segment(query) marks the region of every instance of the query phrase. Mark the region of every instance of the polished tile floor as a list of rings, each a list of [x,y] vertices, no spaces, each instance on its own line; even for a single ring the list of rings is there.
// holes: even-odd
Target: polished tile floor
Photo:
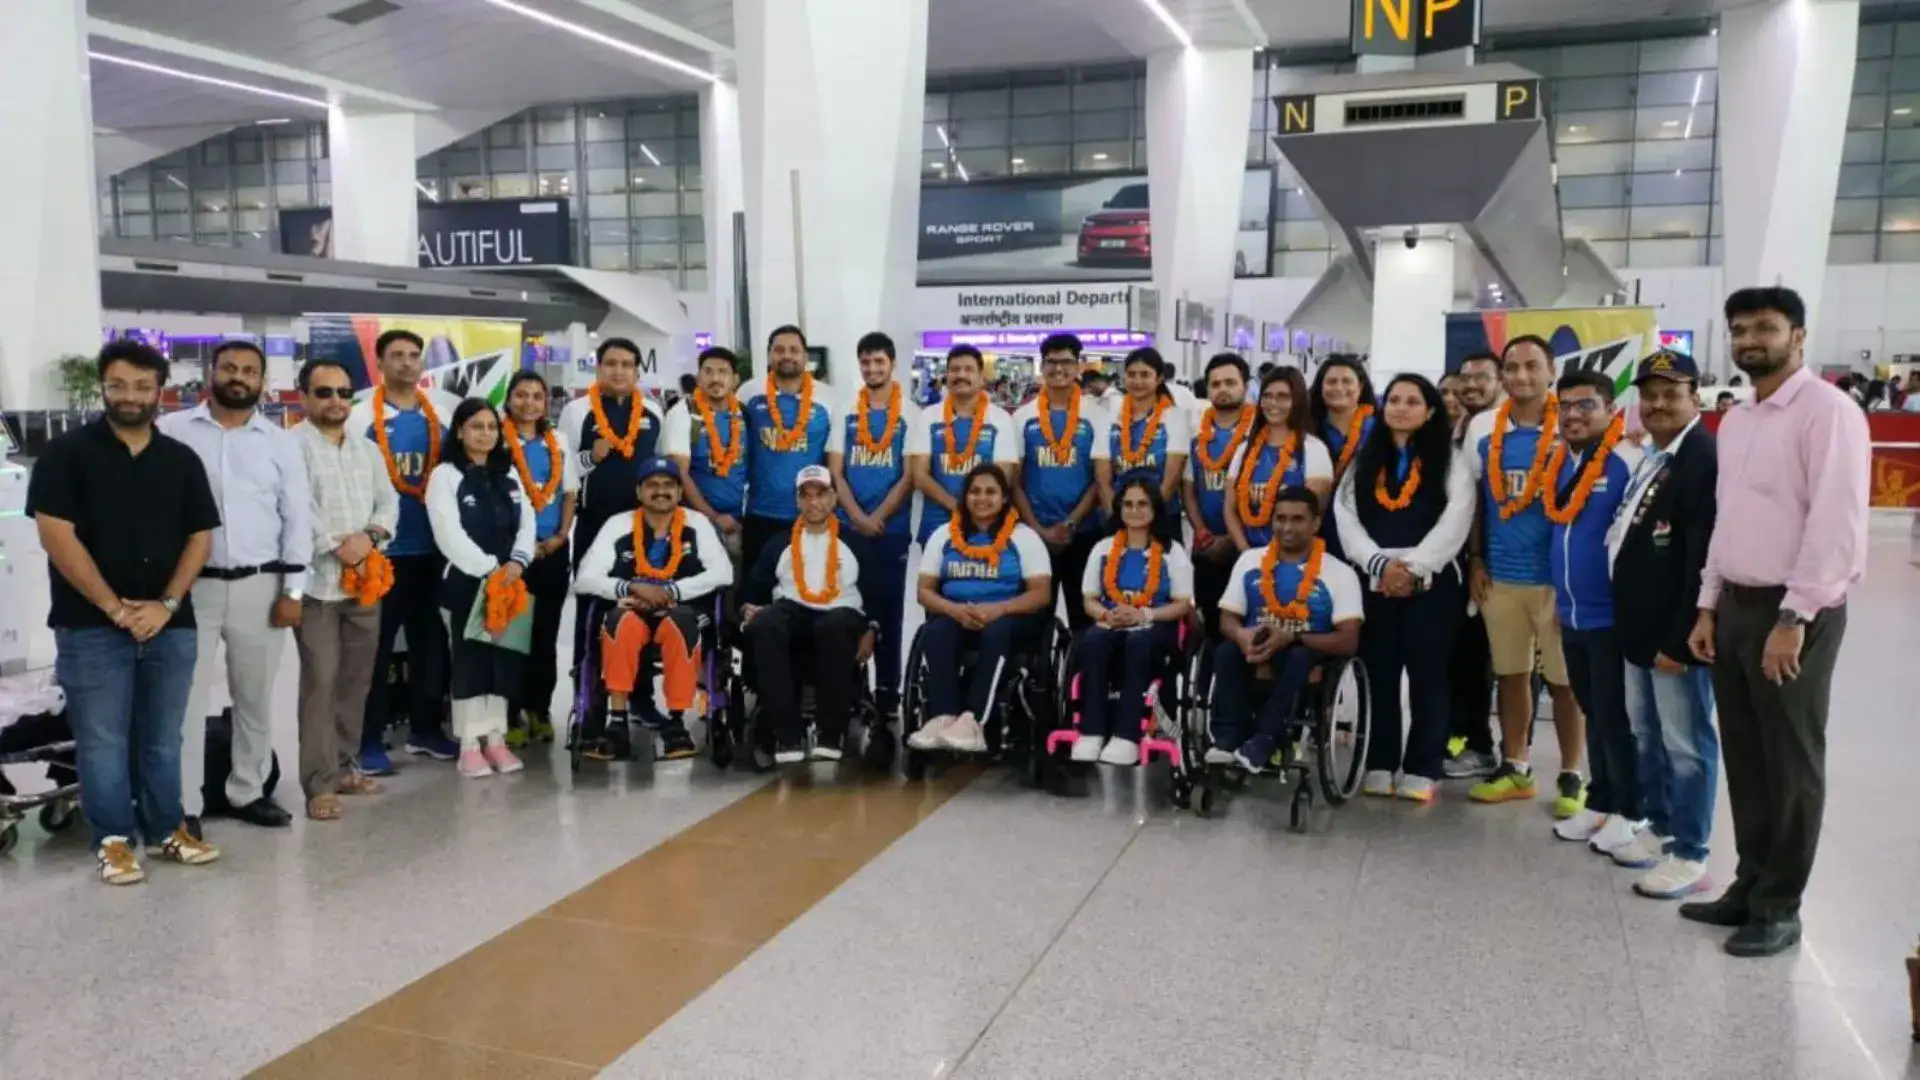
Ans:
[[[1172,813],[1160,777],[1110,771],[1080,800],[1035,794],[996,770],[913,786],[871,783],[825,768],[773,784],[700,766],[635,767],[572,778],[542,762],[518,778],[466,783],[438,764],[407,767],[384,798],[351,804],[345,821],[275,833],[218,825],[227,857],[210,871],[160,866],[140,889],[101,887],[77,833],[48,840],[31,824],[21,848],[0,860],[0,1078],[356,1077],[909,1078],[1629,1078],[1883,1080],[1916,1075],[1903,962],[1920,931],[1920,818],[1907,798],[1920,756],[1909,672],[1920,651],[1920,581],[1900,526],[1875,545],[1868,584],[1856,594],[1833,707],[1828,820],[1799,950],[1771,961],[1735,962],[1718,951],[1719,935],[1629,892],[1632,874],[1551,837],[1544,804],[1475,808],[1453,789],[1433,808],[1366,802],[1320,818],[1309,836],[1289,834],[1282,800],[1243,796],[1213,821]],[[1712,870],[1725,881],[1732,857],[1724,803]]]

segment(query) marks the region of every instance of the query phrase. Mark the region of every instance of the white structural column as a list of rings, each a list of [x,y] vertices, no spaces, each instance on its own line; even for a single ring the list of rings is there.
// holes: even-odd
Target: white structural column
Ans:
[[[854,346],[861,334],[878,328],[891,334],[903,354],[917,344],[914,310],[919,199],[919,167],[926,76],[927,0],[738,0],[734,3],[743,173],[741,195],[747,221],[749,302],[756,367],[764,367],[766,332],[787,321],[803,325],[813,344],[827,347],[834,386],[847,390],[859,384]]]
[[[736,273],[734,215],[742,211],[742,157],[739,89],[731,83],[713,82],[702,93],[700,103],[700,134],[707,283],[710,302],[707,311],[693,313],[697,328],[712,332],[716,343],[732,346],[748,344],[736,341],[738,315]]]
[[[1726,289],[1781,284],[1795,289],[1805,298],[1810,322],[1817,313],[1824,281],[1835,196],[1855,66],[1860,8],[1858,0],[1768,0],[1762,3],[1728,9],[1722,16],[1719,40],[1719,87],[1720,163],[1725,211],[1723,276]]]
[[[1402,234],[1383,233],[1374,246],[1374,270],[1369,363],[1375,385],[1383,389],[1386,380],[1399,373],[1414,372],[1436,381],[1444,374],[1446,351],[1446,316],[1454,305],[1455,260],[1452,239],[1436,231],[1409,249]]]
[[[337,104],[329,110],[333,246],[334,257],[344,260],[411,267],[418,264],[418,193],[416,171],[418,138],[415,114],[407,112],[348,112]]]
[[[28,3],[0,3],[0,40],[5,42],[10,61],[0,98],[0,146],[7,147],[7,166],[0,169],[0,411],[64,407],[52,371],[53,361],[65,354],[95,355],[102,341],[98,246],[99,235],[84,0],[38,0]]]
[[[1180,365],[1171,342],[1176,300],[1184,299],[1211,305],[1223,323],[1232,289],[1246,171],[1254,61],[1248,50],[1184,49],[1150,55],[1147,68],[1146,115],[1154,284],[1161,297],[1161,350]],[[1216,324],[1214,341],[1223,341],[1222,327]]]

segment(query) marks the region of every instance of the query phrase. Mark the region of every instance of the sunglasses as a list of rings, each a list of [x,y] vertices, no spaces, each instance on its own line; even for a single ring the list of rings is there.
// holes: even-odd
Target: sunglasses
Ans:
[[[311,396],[320,400],[329,400],[333,399],[350,400],[353,393],[352,388],[313,387],[305,391]]]

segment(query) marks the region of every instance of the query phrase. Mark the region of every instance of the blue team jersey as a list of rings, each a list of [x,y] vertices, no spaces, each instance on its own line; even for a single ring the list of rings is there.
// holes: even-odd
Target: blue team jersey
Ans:
[[[1195,482],[1196,496],[1204,527],[1211,533],[1221,536],[1227,535],[1226,500],[1231,494],[1231,466],[1240,449],[1233,426],[1221,425],[1214,428],[1205,448],[1207,458],[1224,462],[1226,466],[1218,470],[1206,470],[1201,462],[1200,446],[1201,436],[1197,434],[1193,441],[1195,450],[1190,456],[1190,474]]]
[[[1266,496],[1269,486],[1274,482],[1273,475],[1279,464],[1281,449],[1265,443],[1264,438],[1260,445],[1240,467],[1242,471],[1252,469],[1249,491],[1249,506],[1257,512]],[[1280,479],[1280,487],[1303,485],[1306,473],[1306,439],[1295,436],[1295,449],[1284,474]],[[1256,525],[1243,519],[1242,525],[1250,545],[1255,548],[1264,547],[1272,537],[1271,523]],[[1238,473],[1235,482],[1237,493]]]
[[[776,394],[783,428],[790,432],[797,423],[803,425],[803,431],[789,449],[779,448],[769,400],[764,391],[757,389],[745,401],[750,449],[749,487],[745,511],[752,516],[788,521],[798,518],[794,484],[801,467],[823,463],[833,430],[833,411],[825,400],[831,389],[815,381],[810,416],[799,417],[800,395],[783,391]]]
[[[1115,584],[1124,593],[1136,592],[1145,588],[1149,560],[1147,550],[1127,547],[1120,555]],[[1167,565],[1168,556],[1163,553],[1162,571],[1154,593],[1147,603],[1139,606],[1160,607],[1172,602],[1173,575],[1171,567]],[[1097,579],[1104,583],[1107,565],[1112,555],[1110,548],[1096,560],[1095,574]],[[1095,594],[1108,609],[1117,605],[1107,596],[1104,587]]]
[[[878,451],[870,451],[861,445],[859,434],[862,427],[874,439],[886,431],[887,409],[884,403],[868,408],[863,415],[856,409],[849,412],[842,423],[842,448],[846,481],[856,501],[866,513],[873,514],[905,474],[907,441],[910,427],[910,407],[903,399],[893,438]],[[886,522],[887,536],[906,536],[910,534],[912,498],[907,497]]]
[[[1496,465],[1490,462],[1492,424],[1497,411],[1491,409],[1476,419],[1473,451],[1479,471],[1484,511],[1484,547],[1486,564],[1493,581],[1521,585],[1542,585],[1550,583],[1549,553],[1553,528],[1545,515],[1541,500],[1537,497],[1524,511],[1504,519],[1492,497],[1488,469],[1500,467],[1507,497],[1513,500],[1525,486],[1543,433],[1539,428],[1510,424],[1503,439],[1502,460]]]
[[[1605,537],[1627,493],[1637,453],[1624,446],[1610,453],[1581,513],[1568,525],[1550,523],[1552,529],[1549,564],[1559,617],[1564,627],[1580,631],[1608,628],[1614,624],[1610,561]],[[1568,453],[1556,479],[1556,506],[1564,507],[1569,500],[1558,500],[1558,492],[1570,493],[1589,457]]]
[[[1025,419],[1022,425],[1021,440],[1023,447],[1021,482],[1035,516],[1042,525],[1052,526],[1065,520],[1095,483],[1093,459],[1096,428],[1085,412],[1092,407],[1091,398],[1085,398],[1071,443],[1063,461],[1048,441],[1037,415]],[[1061,432],[1067,422],[1067,408],[1054,408],[1049,411],[1052,431]],[[1081,532],[1097,529],[1096,515],[1089,513],[1079,526]]]
[[[564,469],[564,462],[554,460],[544,437],[537,435],[520,443],[529,476],[534,486],[543,490],[558,469]],[[536,540],[544,542],[558,533],[561,520],[561,507],[564,497],[563,484],[555,487],[552,500],[536,514]]]
[[[949,544],[950,529],[945,526],[928,541],[920,569],[921,575],[937,578],[941,595],[954,603],[997,603],[1011,600],[1025,593],[1027,577],[1051,574],[1051,566],[1045,546],[1036,533],[1020,523],[996,561],[970,558]],[[968,537],[968,545],[986,547],[994,537],[983,530]]]
[[[1012,449],[1001,445],[1002,426],[989,410],[972,457],[951,461],[945,452],[946,419],[940,411],[923,414],[930,448],[929,465],[931,477],[956,500],[964,499],[963,486],[968,473],[982,462],[990,462],[1009,456]],[[945,528],[951,516],[946,509],[929,499],[923,502],[918,538],[923,545],[936,530]],[[972,435],[974,420],[971,416],[957,416],[953,422],[955,447],[964,448]]]
[[[420,408],[402,411],[388,404],[384,409],[384,428],[395,467],[402,481],[413,486],[423,486],[427,472],[427,457],[430,447],[428,424]],[[400,512],[395,533],[385,549],[387,556],[407,556],[431,554],[436,550],[424,500],[402,495],[399,500]],[[438,416],[441,426],[443,457],[451,448],[446,444],[444,424],[451,416]],[[370,425],[364,435],[377,442]]]
[[[1168,457],[1170,438],[1181,410],[1170,401],[1160,415],[1160,422],[1145,446],[1141,446],[1152,415],[1150,411],[1136,417],[1125,432],[1125,444],[1134,447],[1135,455],[1130,458],[1123,454],[1121,412],[1115,409],[1109,437],[1109,450],[1116,482],[1136,472],[1148,472],[1158,476],[1162,474]],[[1172,445],[1185,446],[1188,440],[1183,437]]]
[[[1338,462],[1345,451],[1347,440],[1347,430],[1328,421],[1322,424],[1321,436],[1334,462]],[[1359,442],[1363,443],[1374,428],[1378,416],[1377,410],[1367,414],[1362,420],[1358,437]]]
[[[1267,548],[1255,547],[1243,552],[1236,562],[1221,602],[1222,610],[1241,614],[1243,625],[1251,627],[1265,624],[1296,633],[1330,633],[1338,623],[1362,618],[1363,602],[1359,580],[1351,566],[1329,552],[1322,559],[1320,572],[1307,599],[1307,618],[1303,620],[1282,618],[1271,615],[1261,587]],[[1273,594],[1282,605],[1290,603],[1298,592],[1305,568],[1305,560],[1278,562],[1273,571]]]
[[[723,477],[715,470],[713,442],[697,409],[689,402],[687,406],[689,415],[687,456],[689,471],[701,495],[717,513],[738,517],[745,512],[747,500],[747,480],[757,454],[747,433],[747,424],[742,413],[730,408],[713,412],[714,431],[720,435],[723,446],[745,447]]]

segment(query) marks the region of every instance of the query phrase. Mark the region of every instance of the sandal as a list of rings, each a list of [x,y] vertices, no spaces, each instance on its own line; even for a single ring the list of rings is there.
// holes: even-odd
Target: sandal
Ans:
[[[365,774],[356,770],[345,774],[337,785],[337,793],[342,795],[357,796],[376,795],[384,793],[384,786]]]
[[[342,816],[342,808],[337,795],[323,794],[314,797],[308,801],[306,811],[308,819],[316,821],[336,821]]]

